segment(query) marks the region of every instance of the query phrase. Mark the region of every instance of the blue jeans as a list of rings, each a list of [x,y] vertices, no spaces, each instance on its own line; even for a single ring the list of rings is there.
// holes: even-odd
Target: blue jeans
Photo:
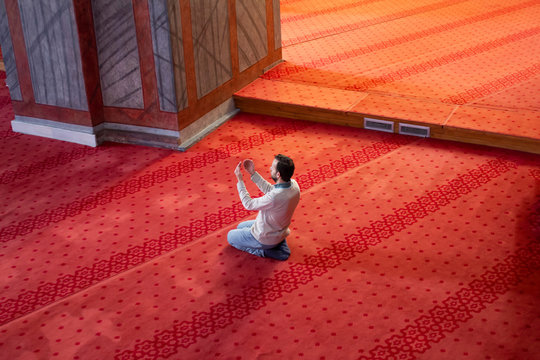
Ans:
[[[256,256],[272,258],[274,259],[283,261],[288,259],[290,255],[290,250],[285,240],[276,245],[266,245],[259,242],[255,238],[251,233],[251,228],[254,223],[254,219],[240,223],[236,229],[230,231],[227,236],[229,244],[239,250],[244,251]]]

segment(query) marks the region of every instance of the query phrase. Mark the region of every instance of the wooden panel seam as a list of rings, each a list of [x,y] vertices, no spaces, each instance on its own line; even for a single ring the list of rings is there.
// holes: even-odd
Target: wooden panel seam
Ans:
[[[27,52],[24,38],[24,34],[22,26],[22,21],[17,0],[5,0],[8,22],[12,39],[13,49],[15,61],[18,73],[22,102],[35,104],[35,97],[31,80],[30,70]]]
[[[99,68],[99,62],[97,54],[97,47],[92,9],[90,0],[74,2],[74,6],[75,18],[77,26],[83,75],[89,112],[92,125],[93,127],[105,121],[104,114],[104,107],[101,86],[101,82]]]
[[[149,10],[147,0],[133,0],[134,18],[139,57],[139,62],[143,96],[143,100],[144,108],[147,113],[157,113],[159,101],[157,85],[157,80],[155,77],[155,66],[153,50]]]
[[[239,74],[239,60],[238,37],[238,27],[237,29],[238,22],[236,8],[236,0],[229,0],[229,24],[230,42],[231,54],[232,74],[232,78],[235,79]]]
[[[186,72],[185,57],[183,45],[183,40],[181,44],[175,40],[178,34],[182,40],[183,38],[182,28],[178,23],[178,19],[182,23],[179,0],[167,0],[167,10],[169,21],[170,40],[172,56],[173,66],[174,85],[175,89],[177,109],[183,106],[184,102],[183,96],[183,90],[182,71],[179,64],[183,64],[185,73]],[[189,106],[189,99],[187,99],[187,103],[185,107]],[[187,87],[187,78],[185,86]]]
[[[275,50],[275,44],[274,31],[275,33],[274,24],[274,17],[275,15],[273,11],[273,0],[266,0],[266,17],[267,39],[267,45],[268,43],[267,53],[268,55],[272,54]]]
[[[182,27],[182,34],[184,54],[184,59],[185,69],[188,100],[188,106],[186,109],[197,107],[198,103],[197,88],[197,84],[195,64],[192,26],[191,13],[191,7],[190,0],[178,0],[180,3],[180,8]],[[188,125],[183,124],[180,115],[179,117],[179,128],[182,128]]]

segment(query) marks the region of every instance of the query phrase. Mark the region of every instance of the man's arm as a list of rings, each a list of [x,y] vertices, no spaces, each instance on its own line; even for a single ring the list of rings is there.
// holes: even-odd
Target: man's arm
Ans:
[[[273,189],[273,185],[272,185],[261,176],[258,172],[254,172],[254,173],[251,177],[251,179],[264,194],[266,194],[272,190]]]
[[[262,210],[271,207],[273,202],[273,198],[268,194],[258,198],[252,198],[246,188],[243,180],[239,180],[237,184],[238,194],[239,192],[240,199],[244,207],[248,210]]]
[[[271,206],[273,201],[269,194],[259,198],[252,199],[250,195],[245,186],[243,179],[241,168],[242,162],[240,162],[235,169],[234,173],[238,180],[237,185],[238,192],[242,203],[244,207],[248,210],[262,210]],[[254,167],[250,169],[254,172]],[[247,168],[244,164],[244,166],[247,171]]]
[[[253,161],[251,159],[247,159],[243,161],[244,169],[251,175],[251,179],[258,187],[261,191],[265,194],[269,192],[273,189],[273,186],[261,176],[260,175],[255,169]]]

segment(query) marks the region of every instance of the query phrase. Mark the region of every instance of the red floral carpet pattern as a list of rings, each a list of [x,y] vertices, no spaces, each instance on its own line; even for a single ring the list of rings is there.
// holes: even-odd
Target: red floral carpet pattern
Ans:
[[[425,13],[435,10],[465,2],[468,0],[450,0],[448,1],[443,1],[407,10],[389,14],[379,17],[342,26],[329,28],[312,33],[304,34],[296,38],[284,39],[282,43],[284,47],[290,46],[307,41],[317,39],[322,37],[336,34],[382,23],[402,18],[408,16]]]
[[[525,247],[517,250],[516,254],[508,257],[488,271],[482,274],[479,280],[475,280],[466,287],[459,290],[452,296],[442,301],[443,305],[436,306],[428,311],[428,315],[424,315],[414,320],[414,324],[400,330],[400,335],[395,335],[385,340],[386,345],[381,345],[368,352],[370,356],[362,356],[361,360],[410,359],[416,359],[415,355],[430,349],[432,343],[436,343],[459,327],[461,323],[465,323],[475,315],[485,309],[487,305],[496,301],[500,296],[519,284],[522,280],[540,270],[540,244],[538,240],[540,233],[540,201],[534,209],[530,218],[530,225],[537,237],[536,241]]]
[[[318,250],[315,255],[309,256],[301,263],[291,265],[288,270],[277,273],[274,277],[265,280],[255,287],[247,288],[242,294],[229,296],[227,302],[214,305],[207,311],[194,315],[191,321],[186,321],[176,325],[172,328],[155,335],[154,339],[139,342],[133,350],[127,350],[116,356],[116,359],[152,359],[167,358],[177,353],[180,346],[186,348],[196,343],[197,339],[213,333],[218,329],[228,326],[245,317],[251,312],[262,308],[269,302],[276,300],[321,276],[330,270],[338,267],[373,246],[377,245],[425,217],[467,194],[482,187],[493,179],[517,167],[514,163],[503,160],[493,160],[454,179],[401,208],[353,234],[348,235],[345,240],[333,242],[332,247]],[[491,271],[481,276],[486,280],[475,282],[470,287],[477,291],[468,299],[464,299],[455,306],[462,312],[468,311],[463,301],[477,300],[475,296],[484,301],[494,301],[496,293],[505,292],[517,279],[507,280],[510,271],[505,271],[507,264],[500,264],[494,270],[500,273],[494,278]],[[518,256],[507,259],[507,263],[521,265],[522,276],[532,273],[540,264],[540,244],[533,244],[534,248],[522,250],[518,252],[525,255],[523,259]],[[434,322],[441,319],[452,322],[438,307],[434,311],[439,317]],[[424,342],[437,341],[437,337],[431,337],[424,331],[421,335]],[[391,358],[393,352],[391,348],[381,359]],[[478,312],[482,309],[474,304],[472,308]],[[448,326],[439,328],[445,331],[452,331]],[[447,302],[453,304],[455,299],[450,297]],[[505,283],[506,287],[499,287],[501,281]],[[432,323],[433,327],[438,327],[442,324]],[[460,321],[467,321],[463,316]]]
[[[287,76],[318,68],[352,59],[367,54],[399,45],[407,43],[433,35],[445,32],[469,25],[528,8],[537,5],[537,1],[533,0],[519,4],[504,7],[491,11],[434,27],[388,39],[383,40],[374,44],[351,49],[347,49],[340,53],[334,54],[328,56],[310,60],[302,65],[298,65],[288,62],[274,68],[260,77],[267,79],[286,79]]]
[[[540,72],[540,62],[530,67],[494,80],[488,83],[469,89],[468,90],[441,100],[442,102],[455,104],[459,105],[463,105],[485,97],[489,95],[494,94],[516,85],[527,81],[537,76]]]
[[[8,139],[10,138],[17,137],[21,135],[20,133],[16,133],[10,130],[2,130],[4,131],[0,131],[0,140]]]
[[[72,274],[61,277],[54,283],[48,283],[41,286],[36,291],[28,291],[21,294],[15,299],[9,299],[0,303],[0,325],[5,323],[39,308],[79,291],[138,265],[142,264],[222,228],[238,222],[250,214],[239,202],[232,206],[208,215],[202,220],[195,221],[188,226],[181,226],[157,239],[150,240],[141,245],[131,247],[124,253],[118,253],[108,259],[97,262],[92,266],[83,268]],[[364,148],[312,171],[306,174],[299,174],[297,180],[302,190],[305,191],[316,185],[340,175],[347,171],[380,157],[410,142],[412,139],[402,138],[378,142]],[[230,156],[230,151],[226,152],[220,149],[219,153],[226,157]],[[195,163],[200,164],[204,161],[197,155]],[[288,128],[289,133],[297,127]],[[207,164],[213,160],[205,160]],[[281,133],[277,130],[271,133]],[[181,172],[173,174],[178,176]],[[298,127],[303,127],[301,122]],[[258,141],[249,143],[261,143]]]
[[[4,119],[4,123],[0,124],[0,140],[8,139],[14,137],[20,136],[20,134],[11,131],[11,126],[10,122],[14,117],[9,95],[9,92],[5,84],[4,80],[0,81],[0,118]],[[5,72],[0,72],[0,79],[1,79],[5,79]]]
[[[363,92],[432,70],[467,58],[476,56],[483,52],[487,52],[499,47],[534,36],[540,33],[540,28],[537,27],[509,35],[459,51],[393,71],[365,81],[347,79],[356,84],[339,86],[343,90],[359,91]],[[538,75],[540,71],[540,64],[536,64],[528,68],[495,80],[490,83],[441,100],[446,103],[463,104],[486,96],[530,79]],[[297,74],[308,69],[296,66],[290,67],[284,64],[283,69],[279,68],[264,75],[263,78],[270,79],[279,79],[291,74]],[[351,50],[342,57],[338,56],[334,57],[335,61],[343,61],[351,54],[350,58],[359,56],[363,53],[382,49],[395,44],[389,41],[368,48]],[[419,37],[414,35],[410,37],[404,37],[398,43],[412,40]],[[334,61],[329,61],[320,60],[314,64],[328,65]],[[421,36],[427,36],[422,31]],[[436,33],[440,28],[431,32]],[[445,26],[443,30],[449,30]],[[520,9],[526,6],[519,6]]]
[[[498,193],[501,183],[518,182],[520,190],[537,198],[531,178],[537,180],[536,157],[476,147],[450,145],[445,143],[361,130],[292,121],[286,126],[279,126],[283,119],[265,120],[276,123],[263,142],[260,136],[255,147],[245,140],[260,133],[260,126],[241,140],[232,135],[248,123],[233,119],[230,125],[219,129],[190,152],[182,155],[186,162],[175,159],[142,173],[151,174],[170,165],[178,169],[182,163],[190,168],[188,174],[230,173],[238,158],[264,156],[286,146],[303,166],[296,177],[303,190],[302,206],[293,232],[304,239],[300,242],[292,242],[293,257],[251,285],[241,279],[250,272],[236,267],[245,262],[248,268],[261,266],[274,269],[274,263],[229,249],[205,256],[209,248],[222,246],[227,229],[251,215],[242,208],[235,196],[227,197],[224,206],[186,224],[172,224],[158,236],[147,239],[117,239],[123,235],[108,234],[106,240],[128,242],[126,249],[96,261],[91,265],[62,272],[54,281],[35,282],[36,286],[2,302],[0,351],[11,359],[28,359],[26,350],[49,357],[82,359],[103,358],[142,358],[151,359],[179,357],[189,359],[223,357],[199,352],[201,347],[213,348],[207,342],[222,331],[253,323],[242,337],[249,338],[252,332],[267,334],[253,317],[281,303],[302,304],[297,295],[312,293],[310,286],[320,280],[329,281],[336,286],[347,281],[341,274],[346,270],[365,268],[365,260],[354,263],[374,249],[404,246],[393,239],[414,243],[415,235],[408,235],[412,227],[445,223],[466,199],[489,199],[489,194],[503,202],[510,200]],[[456,323],[463,323],[508,292],[519,281],[532,274],[539,251],[534,244],[520,245],[514,255],[501,258],[481,272],[478,279],[454,290],[454,295],[446,295],[436,307],[427,307],[424,316],[413,315],[415,332],[384,333],[388,339],[368,353],[359,354],[354,351],[342,358],[355,358],[362,355],[377,356],[386,352],[403,351],[409,358],[429,351],[430,347],[443,341],[455,329],[440,321],[451,317],[443,311],[461,310],[460,317],[452,316]],[[196,297],[188,295],[182,285],[169,287],[168,294],[157,292],[154,296],[170,297],[178,308],[187,310],[172,314],[163,308],[157,313],[130,309],[149,297],[145,289],[138,288],[134,275],[158,279],[155,264],[164,263],[169,270],[185,262],[174,257],[189,251],[191,258],[213,263],[216,268],[228,263],[227,273],[207,273],[194,262],[189,274],[175,276],[202,277],[192,291],[200,291]],[[348,224],[344,219],[353,216],[344,209],[331,217],[343,223],[343,236],[326,235],[324,222],[313,221],[325,206],[342,197],[361,202],[353,207],[361,215],[364,200],[369,208],[363,220],[357,219]],[[322,358],[312,351],[322,351],[328,358],[333,349],[309,343],[309,333],[302,348],[309,358]],[[371,193],[387,183],[396,192],[387,199]],[[472,297],[473,306],[460,307],[450,301],[466,301],[464,288],[480,297]],[[95,304],[90,298],[109,299],[109,292],[117,288],[122,291],[104,304]],[[142,190],[131,195],[144,208],[148,195]],[[247,358],[256,358],[261,352],[246,345],[243,352]],[[222,288],[223,278],[242,285],[235,289]],[[42,173],[53,172],[76,163],[68,162],[49,169],[42,168]],[[203,159],[214,146],[217,160],[204,163]],[[514,277],[499,264],[511,264],[519,277]],[[2,261],[15,264],[17,252],[6,247],[14,257]],[[115,323],[113,334],[101,314]],[[115,212],[110,202],[104,204],[101,211]],[[413,200],[400,200],[402,195],[414,191]],[[30,234],[28,240],[41,241],[44,235]],[[269,350],[273,358],[282,358],[280,350]],[[21,334],[25,334],[26,347],[17,345]],[[60,222],[56,226],[64,230],[73,224]],[[493,292],[493,285],[504,281],[506,285]],[[415,344],[414,349],[399,345],[400,341]],[[216,177],[217,183],[232,182],[229,175],[225,180]],[[131,176],[132,181],[142,177],[139,170]],[[62,256],[44,252],[39,258]],[[134,292],[126,297],[123,291],[132,287]],[[95,155],[83,157],[85,161],[97,160]],[[206,191],[204,183],[193,193]],[[121,148],[107,148],[107,152],[118,152]],[[263,120],[255,117],[251,120],[256,125]],[[149,214],[157,222],[161,214]],[[494,271],[499,274],[495,279],[489,275]],[[119,221],[110,216],[110,224]],[[294,348],[296,343],[292,342],[286,347]],[[486,288],[478,288],[479,280]],[[124,228],[130,225],[119,220]],[[14,250],[27,246],[21,243]],[[15,186],[15,181],[3,186]],[[368,279],[376,283],[377,276]],[[358,189],[363,195],[353,194]],[[376,307],[367,311],[376,313]],[[114,343],[106,342],[114,337]]]
[[[381,85],[387,84],[443,66],[449,63],[458,61],[475,56],[483,52],[487,52],[496,48],[502,46],[534,36],[540,33],[540,27],[536,27],[517,33],[508,35],[498,39],[446,55],[421,63],[415,64],[399,70],[388,73],[357,85],[347,86],[345,90],[365,91],[369,89],[377,87]],[[523,77],[519,80],[527,80],[531,77],[537,74],[539,66],[536,63],[532,68],[524,71],[531,73],[529,76]],[[512,83],[507,83],[506,86],[514,85]]]
[[[537,155],[266,116],[238,114],[184,153],[122,144],[105,144],[97,149],[10,132],[13,110],[5,98],[0,106],[0,229],[5,230],[0,246],[0,359],[13,360],[48,359],[306,359],[537,360],[540,351],[539,294],[540,160]],[[259,79],[259,84],[287,82],[290,93],[268,85],[268,90],[294,100],[305,84],[321,83],[326,86],[319,97],[304,93],[312,104],[337,102],[348,112],[371,105],[392,108],[396,103],[379,101],[384,96],[394,99],[429,98],[430,104],[484,115],[484,125],[498,116],[494,111],[502,107],[522,118],[524,108],[534,126],[537,90],[537,34],[447,64],[369,89],[366,93],[330,88],[361,84],[399,70],[537,28],[538,2],[510,0],[506,3],[423,0],[416,1],[282,0],[283,39],[316,38],[284,48],[287,63],[274,70],[293,69],[281,79]],[[302,198],[291,225],[291,257],[285,262],[257,258],[228,246],[226,233],[241,221],[254,218],[255,213],[245,211],[239,203],[233,170],[241,159],[251,158],[266,179],[273,154],[286,153],[296,161],[295,177],[302,189]],[[252,195],[259,194],[255,184],[245,182]],[[421,12],[436,3],[444,7]]]
[[[36,230],[61,221],[97,207],[125,197],[160,184],[207,165],[218,162],[240,152],[273,140],[305,127],[307,123],[298,123],[288,126],[279,128],[243,139],[219,149],[209,151],[204,154],[168,166],[164,169],[160,169],[153,172],[111,187],[98,193],[59,207],[18,223],[0,229],[0,242],[6,242],[14,239],[19,236],[26,235]]]
[[[81,147],[71,152],[67,153],[66,152],[46,158],[45,160],[40,161],[27,165],[22,166],[13,171],[10,170],[0,173],[0,184],[7,184],[26,178],[26,177],[38,175],[39,173],[47,171],[59,166],[65,165],[75,160],[83,159],[86,156],[95,154],[103,150],[103,148]]]
[[[340,0],[332,4],[317,0],[282,3],[284,61],[263,75],[260,79],[236,94],[248,103],[253,100],[299,106],[309,114],[308,109],[315,107],[341,112],[415,122],[429,126],[443,126],[443,130],[472,130],[490,134],[520,137],[535,141],[540,139],[538,96],[540,87],[539,46],[540,33],[536,19],[540,16],[538,1],[511,0],[505,3],[457,1],[392,1],[360,2]]]
[[[283,24],[304,20],[309,18],[344,10],[352,9],[372,3],[381,1],[383,0],[365,0],[363,1],[359,1],[352,3],[342,5],[314,11],[309,13],[305,13],[297,15],[285,17],[282,17],[281,22]]]

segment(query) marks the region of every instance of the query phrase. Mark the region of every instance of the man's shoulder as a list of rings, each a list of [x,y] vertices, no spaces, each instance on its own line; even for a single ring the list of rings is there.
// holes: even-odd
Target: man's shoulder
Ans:
[[[295,179],[291,179],[291,187],[298,191],[299,193],[300,191],[300,187],[296,180]]]

